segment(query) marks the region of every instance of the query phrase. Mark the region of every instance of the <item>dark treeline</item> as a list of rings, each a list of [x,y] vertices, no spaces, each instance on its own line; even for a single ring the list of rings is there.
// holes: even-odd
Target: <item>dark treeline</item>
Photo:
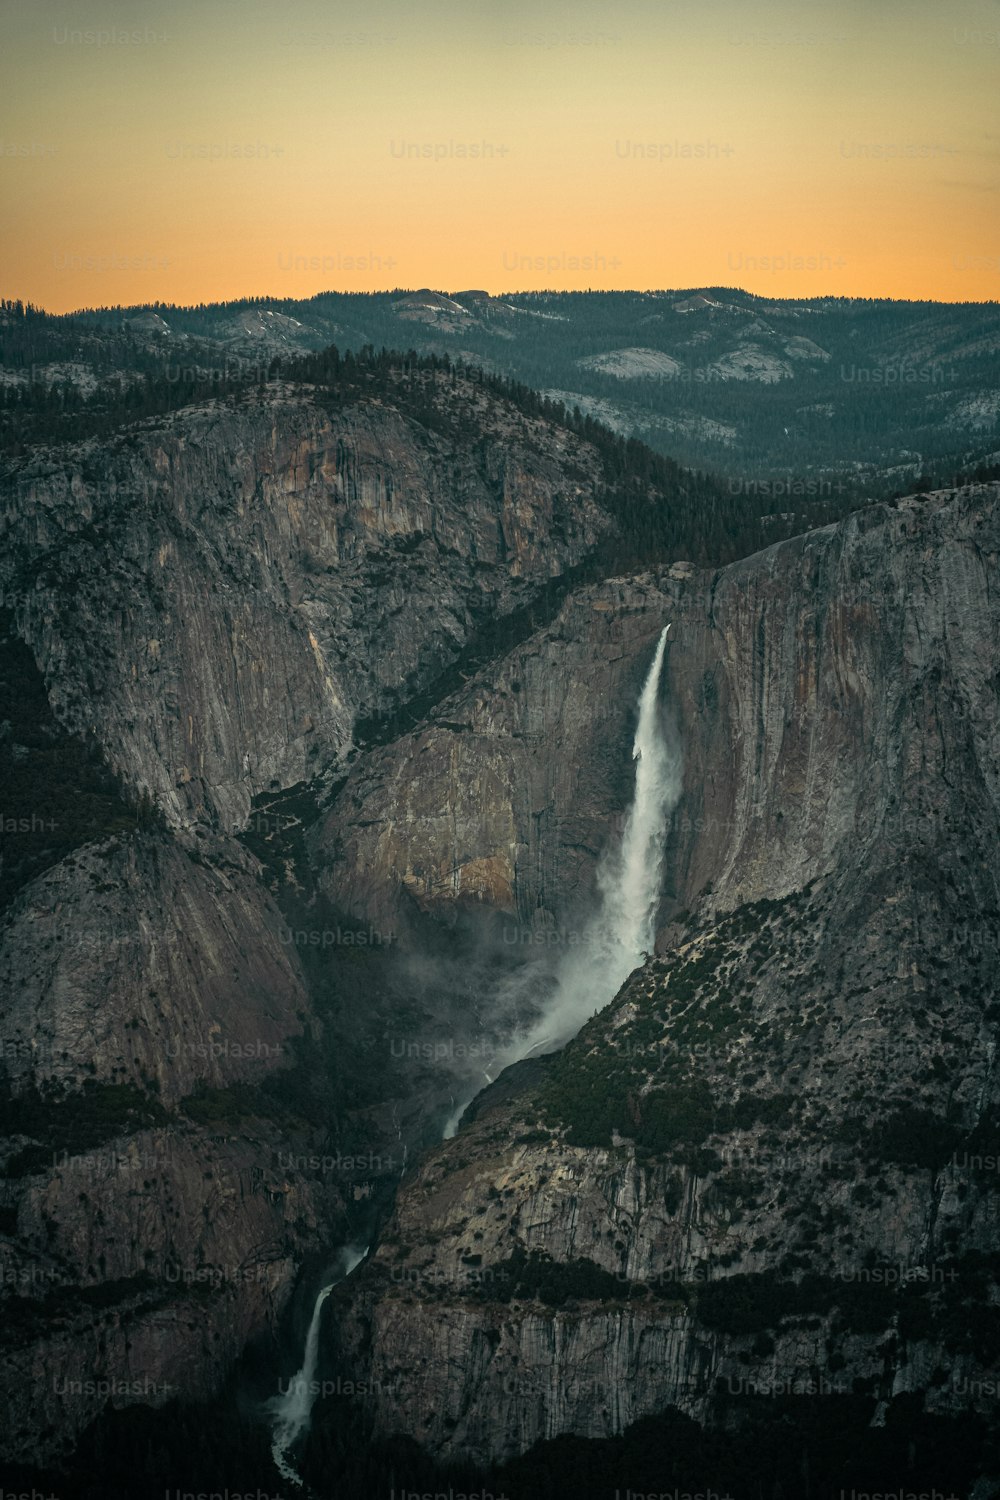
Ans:
[[[481,394],[507,404],[524,418],[564,428],[594,447],[600,456],[605,484],[597,499],[616,520],[615,532],[601,547],[599,572],[631,570],[681,558],[705,565],[722,565],[788,535],[838,518],[860,503],[857,494],[814,494],[805,485],[790,509],[768,491],[757,493],[682,466],[637,440],[616,434],[589,415],[567,409],[514,377],[492,374],[442,355],[364,347],[357,353],[332,346],[312,354],[281,358],[250,366],[234,358],[219,366],[217,353],[186,345],[181,366],[178,355],[132,346],[119,352],[129,373],[86,395],[70,381],[4,386],[0,415],[7,453],[18,458],[35,445],[111,437],[147,420],[208,401],[254,402],[278,381],[314,389],[331,411],[360,399],[390,399],[410,418],[451,441],[474,445],[488,436],[476,398]],[[65,358],[73,359],[75,347],[67,324]],[[25,357],[33,350],[29,331],[21,351]],[[28,330],[35,319],[26,313],[20,320]]]
[[[222,355],[217,347],[191,342],[161,350],[126,327],[98,335],[72,320],[59,323],[26,310],[22,316],[2,320],[2,356],[5,369],[15,373],[0,384],[0,453],[18,458],[36,446],[103,438],[135,423],[211,399],[242,395],[268,376],[269,361],[256,362],[233,355]]]
[[[258,297],[181,308],[164,303],[90,309],[55,318],[17,301],[0,304],[0,346],[7,369],[28,372],[47,363],[78,361],[111,383],[135,383],[125,370],[144,376],[127,399],[129,420],[239,389],[245,377],[267,365],[272,349],[398,347],[403,334],[425,354],[453,351],[458,334],[466,359],[541,391],[567,391],[608,405],[597,414],[688,467],[723,471],[740,480],[810,475],[842,498],[905,492],[924,480],[948,485],[959,468],[984,459],[999,424],[990,402],[1000,310],[996,303],[950,304],[828,297],[774,301],[732,288],[712,287],[702,293],[717,304],[707,311],[677,313],[690,291],[635,292],[511,293],[487,302],[469,293],[453,294],[471,315],[460,324],[413,323],[405,289],[371,293],[324,292],[308,299]],[[95,401],[78,397],[69,378],[59,378],[53,394],[9,391],[0,403],[0,421],[10,445],[101,435],[114,429],[107,390]],[[587,362],[625,345],[660,350],[681,363],[676,375],[617,377]],[[720,378],[715,361],[759,340],[785,367],[785,376],[771,380]],[[786,352],[791,338],[821,346],[813,358]],[[172,404],[156,398],[157,369],[175,388]],[[52,386],[51,370],[38,379]]]
[[[706,566],[721,566],[784,537],[839,518],[861,503],[855,492],[826,493],[823,486],[801,484],[791,512],[765,487],[764,492],[727,483],[716,476],[683,466],[637,439],[617,434],[595,419],[550,398],[520,380],[451,361],[448,356],[365,348],[357,354],[332,347],[319,353],[273,364],[275,374],[329,391],[339,403],[365,393],[391,396],[405,413],[425,426],[448,436],[473,441],[482,436],[482,417],[470,397],[477,389],[513,406],[523,417],[561,427],[591,445],[601,458],[604,486],[597,498],[616,521],[615,534],[600,544],[600,566],[587,568],[575,581],[682,559]]]

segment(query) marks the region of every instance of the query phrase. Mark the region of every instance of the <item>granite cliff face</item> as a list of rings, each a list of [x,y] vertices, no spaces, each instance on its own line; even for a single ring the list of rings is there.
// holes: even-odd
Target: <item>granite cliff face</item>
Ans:
[[[212,1394],[249,1341],[278,1329],[300,1267],[377,1221],[400,1178],[399,1150],[425,1143],[454,1089],[446,1041],[496,1040],[489,971],[544,950],[550,965],[586,921],[598,862],[630,800],[632,708],[660,628],[675,622],[662,693],[684,760],[684,792],[669,831],[657,956],[554,1066],[484,1096],[472,1123],[402,1181],[397,1211],[370,1264],[332,1298],[325,1356],[377,1381],[379,1427],[491,1460],[561,1431],[607,1435],[667,1402],[714,1421],[710,1381],[843,1362],[844,1377],[949,1397],[937,1365],[976,1376],[991,1350],[963,1342],[964,1287],[982,1293],[996,1201],[981,1173],[939,1160],[942,1144],[974,1154],[993,1127],[997,889],[996,487],[878,506],[711,574],[684,563],[573,589],[550,624],[532,630],[525,612],[612,530],[597,450],[487,393],[442,379],[423,400],[424,421],[390,398],[331,407],[299,386],[157,418],[110,442],[36,451],[4,474],[2,594],[42,676],[56,726],[9,747],[12,766],[80,739],[111,768],[126,812],[26,867],[2,917],[4,1174],[0,1188],[4,1313],[17,1336],[8,1390],[20,1433],[7,1456],[43,1462],[64,1451],[104,1406]],[[835,1326],[828,1283],[871,1260],[929,1267],[980,1250],[950,1302],[847,1310]],[[411,940],[402,955],[343,951],[340,919]],[[341,1148],[378,1162],[374,1184],[340,1168]],[[441,934],[484,949],[464,976]],[[797,1311],[786,1282],[800,1273],[823,1277]],[[521,617],[513,648],[489,647],[498,621]],[[815,1161],[817,1143],[834,1140],[836,1172]],[[858,1075],[879,1066],[878,1096]],[[417,1060],[390,1055],[408,1037]]]
[[[336,1357],[370,1384],[379,1429],[408,1432],[443,1456],[463,1452],[492,1463],[563,1432],[603,1438],[670,1404],[711,1425],[759,1393],[865,1394],[875,1423],[892,1397],[918,1392],[928,1412],[990,1411],[990,1372],[998,1355],[997,1210],[998,837],[998,494],[990,488],[909,500],[787,543],[710,577],[639,579],[574,596],[552,628],[440,711],[450,727],[432,725],[353,774],[362,796],[352,847],[387,873],[445,870],[460,854],[473,872],[507,856],[506,907],[556,923],[594,861],[584,848],[570,879],[545,886],[529,838],[532,803],[595,820],[594,853],[612,810],[587,796],[585,772],[595,744],[609,744],[607,687],[615,683],[619,724],[656,631],[673,619],[666,694],[685,753],[685,789],[670,836],[661,954],[633,975],[619,996],[538,1079],[493,1102],[488,1091],[469,1125],[427,1158],[400,1192],[396,1215],[357,1281]],[[446,827],[434,815],[486,759],[496,796],[489,821]],[[588,647],[596,680],[593,740],[574,692]],[[550,708],[541,745],[523,741],[544,681]],[[424,880],[422,901],[454,901],[463,886]]]
[[[336,1232],[330,1196],[279,1165],[289,1140],[267,1120],[244,1121],[239,1139],[170,1118],[161,1128],[135,1132],[88,1150],[52,1152],[46,1169],[36,1162],[27,1176],[5,1183],[5,1202],[16,1202],[16,1224],[4,1241],[5,1403],[9,1415],[4,1444],[5,1462],[47,1463],[71,1452],[80,1431],[109,1408],[210,1398],[250,1340],[277,1326],[303,1258]]]
[[[611,521],[595,500],[604,476],[590,445],[483,394],[439,384],[422,406],[461,409],[466,425],[420,422],[383,399],[326,409],[308,389],[273,388],[269,398],[185,410],[109,441],[37,451],[4,473],[2,597],[35,661],[4,678],[10,716],[0,737],[18,804],[4,806],[7,843],[0,868],[10,892],[1,932],[4,1177],[0,1194],[5,1315],[18,1330],[8,1392],[20,1424],[9,1458],[46,1460],[64,1449],[105,1404],[121,1405],[211,1394],[251,1337],[275,1331],[304,1258],[329,1255],[365,1212],[374,1174],[396,1181],[399,1140],[421,1137],[422,1115],[392,1083],[368,1091],[376,1112],[364,1130],[366,1154],[346,1151],[333,1067],[345,1047],[326,939],[341,940],[335,912],[311,910],[304,949],[288,920],[309,899],[286,839],[267,865],[274,828],[301,827],[319,793],[309,792],[298,815],[251,814],[252,805],[307,780],[320,791],[345,770],[359,718],[376,721],[431,685],[486,623],[531,603],[552,577],[578,563]],[[100,757],[119,788],[75,832],[75,803],[90,805],[83,769]],[[21,722],[19,697],[35,694],[40,670],[44,711]],[[94,1354],[77,1370],[84,1340]]]
[[[421,691],[451,663],[480,622],[530,600],[540,584],[579,562],[610,521],[595,503],[601,467],[588,445],[489,399],[469,396],[471,429],[463,436],[433,431],[381,401],[360,402],[329,415],[308,389],[287,388],[265,400],[185,410],[109,443],[48,451],[15,465],[4,481],[4,589],[50,686],[54,708],[68,728],[96,735],[127,786],[150,794],[173,827],[206,820],[229,833],[245,824],[254,794],[331,771],[349,750],[355,719],[378,716]]]
[[[572,594],[553,625],[480,674],[468,688],[446,699],[423,725],[389,746],[373,750],[353,769],[325,821],[312,832],[316,861],[329,894],[360,918],[392,921],[411,904],[446,915],[451,907],[483,903],[524,922],[566,916],[586,892],[594,861],[631,795],[630,712],[656,638],[675,603],[677,584],[666,576],[604,583]]]
[[[387,915],[408,898],[438,909],[462,899],[481,900],[541,926],[568,920],[592,884],[594,865],[631,795],[630,740],[634,699],[660,628],[674,622],[663,693],[684,757],[685,788],[670,837],[664,910],[693,907],[710,882],[718,908],[788,893],[849,859],[861,864],[892,842],[935,837],[948,797],[986,815],[996,802],[998,761],[995,570],[998,547],[994,490],[981,488],[877,507],[710,575],[686,565],[577,590],[552,624],[452,696],[414,732],[369,755],[353,771],[315,843],[328,888],[359,916]]]
[[[77,1079],[84,1065],[91,1079],[109,1084],[136,1084],[152,1090],[165,1105],[173,1105],[200,1084],[224,1087],[253,1068],[277,1067],[289,1038],[300,1033],[307,994],[279,913],[260,886],[253,861],[237,844],[207,860],[173,841],[149,833],[87,847],[39,876],[12,911],[5,930],[3,983],[9,998],[4,1017],[5,1056],[10,1078],[38,1083]]]

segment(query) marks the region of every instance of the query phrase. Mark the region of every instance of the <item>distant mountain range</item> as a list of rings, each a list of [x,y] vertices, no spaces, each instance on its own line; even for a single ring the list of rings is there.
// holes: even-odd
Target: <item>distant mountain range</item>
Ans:
[[[996,377],[1000,332],[1000,305],[846,299],[772,300],[731,288],[696,288],[673,291],[518,293],[495,297],[482,290],[322,293],[308,300],[260,298],[180,309],[163,304],[90,310],[63,317],[33,316],[31,341],[11,337],[12,319],[5,317],[0,380],[8,390],[69,382],[98,398],[102,381],[120,386],[120,372],[155,358],[177,379],[195,367],[215,379],[267,370],[270,360],[336,344],[344,351],[370,344],[446,355],[518,379],[693,467],[714,470],[739,488],[769,486],[777,499],[804,481],[813,491],[891,493],[993,462],[1000,456],[1000,397]]]

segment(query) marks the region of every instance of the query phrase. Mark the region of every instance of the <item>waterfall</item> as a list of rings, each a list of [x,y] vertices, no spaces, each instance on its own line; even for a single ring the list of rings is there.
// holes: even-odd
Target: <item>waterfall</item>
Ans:
[[[551,1051],[567,1042],[596,1011],[613,999],[623,982],[653,948],[668,818],[681,793],[681,756],[665,736],[659,701],[660,680],[670,624],[662,631],[638,700],[638,721],[631,755],[636,765],[634,794],[619,845],[610,852],[598,869],[599,909],[576,946],[566,952],[556,974],[553,989],[536,1024],[505,1048],[491,1069],[494,1078],[503,1068],[530,1055]],[[443,1138],[454,1136],[468,1099],[450,1115]]]
[[[272,1455],[276,1466],[284,1478],[300,1485],[302,1480],[286,1457],[288,1450],[308,1427],[317,1391],[315,1375],[318,1358],[320,1325],[322,1308],[332,1288],[351,1274],[367,1253],[367,1247],[349,1247],[342,1252],[343,1269],[317,1295],[307,1334],[302,1366],[289,1383],[287,1389],[267,1403],[267,1409],[273,1419],[272,1442]]]
[[[604,969],[602,978],[612,985],[613,995],[627,976],[653,948],[667,819],[681,789],[679,757],[671,752],[664,735],[658,707],[658,693],[669,623],[660,635],[654,659],[640,694],[637,728],[633,746],[633,760],[637,761],[635,790],[618,855],[610,867],[599,871],[604,905],[598,923],[598,944]]]

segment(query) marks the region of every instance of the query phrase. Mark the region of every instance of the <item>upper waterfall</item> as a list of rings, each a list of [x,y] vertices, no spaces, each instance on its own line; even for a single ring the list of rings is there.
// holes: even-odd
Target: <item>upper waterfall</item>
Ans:
[[[609,1000],[629,974],[653,948],[667,818],[680,793],[680,758],[673,754],[665,738],[659,706],[659,686],[669,627],[662,630],[655,654],[640,695],[638,720],[632,755],[637,764],[634,796],[617,856],[598,873],[604,902],[597,924],[604,976],[610,986]]]
[[[512,1040],[495,1058],[488,1080],[513,1063],[533,1054],[552,1050],[566,1043],[597,1010],[612,1000],[626,978],[653,948],[668,819],[681,793],[682,755],[666,734],[660,697],[660,685],[670,623],[663,628],[638,700],[638,718],[632,755],[635,766],[635,788],[620,842],[609,850],[597,871],[600,906],[575,947],[567,951],[555,975],[554,985],[535,1024]],[[453,1136],[470,1096],[455,1108],[444,1130],[445,1138]]]

